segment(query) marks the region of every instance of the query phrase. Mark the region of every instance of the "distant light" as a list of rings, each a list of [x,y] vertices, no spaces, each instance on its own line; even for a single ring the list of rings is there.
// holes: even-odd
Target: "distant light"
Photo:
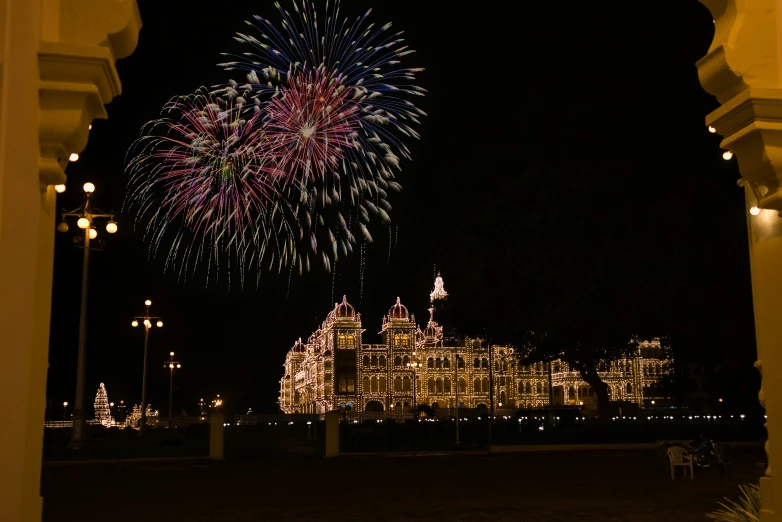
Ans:
[[[131,324],[132,324],[132,327],[137,327],[139,323],[137,322],[139,321],[133,320]]]
[[[709,126],[708,129],[709,132],[712,133],[716,133],[716,129],[712,126]]]
[[[722,400],[724,399],[720,398],[717,400],[721,403],[724,401]]]
[[[172,356],[172,357],[176,354],[173,352],[174,351],[170,352],[170,356]]]
[[[67,402],[63,402],[63,406],[66,407],[67,407],[69,403],[66,401]]]
[[[84,184],[83,187],[84,192],[89,193],[93,193],[95,189],[94,183],[88,182]]]
[[[163,327],[163,322],[161,321],[157,321],[157,327]]]
[[[96,229],[92,228],[90,228],[89,233],[89,237],[90,239],[94,239],[97,237],[98,233]]]
[[[729,151],[725,151],[722,156],[724,160],[731,160],[733,156],[733,154],[732,152],[728,150]]]
[[[152,303],[151,300],[147,300],[143,303],[147,306],[151,306]]]
[[[751,215],[759,215],[760,211],[760,209],[756,206],[752,206],[749,211]],[[723,399],[720,399],[720,403],[722,400]]]
[[[71,162],[75,162],[78,161],[79,157],[79,154],[75,153],[71,153],[69,157],[69,161]]]
[[[88,126],[88,130],[91,130],[92,129],[92,125],[90,123]]]
[[[59,184],[54,186],[55,190],[57,193],[61,193],[65,192],[66,188],[66,185],[64,184]]]

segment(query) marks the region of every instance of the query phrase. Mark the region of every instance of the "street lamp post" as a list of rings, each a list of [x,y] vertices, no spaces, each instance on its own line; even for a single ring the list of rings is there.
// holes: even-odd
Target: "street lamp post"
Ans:
[[[416,378],[417,368],[423,367],[422,363],[417,362],[416,357],[416,352],[413,352],[411,362],[407,362],[407,367],[412,370],[413,374],[413,404],[414,418],[417,418],[417,410],[416,387]]]
[[[92,197],[95,190],[94,184],[89,182],[82,185],[85,193],[84,200],[81,206],[71,211],[63,211],[61,220],[57,225],[57,230],[63,233],[68,232],[69,228],[66,218],[76,218],[78,227],[84,230],[82,246],[83,252],[82,281],[78,349],[77,378],[75,400],[71,438],[68,445],[69,449],[80,450],[84,444],[84,429],[86,420],[84,412],[84,388],[85,372],[87,320],[87,297],[90,241],[96,238],[98,233],[93,221],[96,219],[105,218],[109,220],[106,226],[106,231],[111,234],[117,231],[117,224],[112,213],[105,213],[96,208],[92,207]]]
[[[145,301],[146,310],[146,314],[142,316],[136,316],[131,323],[133,327],[139,326],[139,321],[141,321],[145,329],[144,344],[143,370],[142,377],[142,392],[140,410],[139,430],[142,434],[146,431],[146,380],[149,332],[152,326],[154,320],[157,327],[162,327],[163,323],[160,317],[150,315],[149,308],[152,303],[149,299]]]
[[[63,421],[66,421],[67,417],[67,410],[68,402],[66,401],[67,402],[63,402]]]
[[[172,350],[170,353],[170,360],[164,364],[164,368],[168,368],[170,373],[169,405],[168,416],[168,428],[171,429],[172,425],[172,418],[173,396],[173,377],[175,369],[181,369],[181,363],[173,359],[175,354]]]

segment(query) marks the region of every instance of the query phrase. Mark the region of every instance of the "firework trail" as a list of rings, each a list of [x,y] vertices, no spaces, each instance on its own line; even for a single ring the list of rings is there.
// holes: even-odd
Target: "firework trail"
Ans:
[[[130,176],[126,206],[138,209],[137,222],[145,221],[145,235],[150,243],[150,254],[157,255],[165,247],[166,269],[178,270],[183,278],[202,261],[206,259],[207,279],[214,272],[219,276],[223,264],[228,275],[236,267],[242,284],[246,269],[268,259],[273,266],[283,266],[297,255],[292,241],[280,241],[279,238],[290,237],[290,224],[295,216],[274,178],[273,170],[263,149],[265,141],[259,112],[249,113],[235,110],[235,102],[215,96],[201,89],[196,94],[172,98],[164,107],[161,118],[146,125],[131,149],[132,156],[125,169]]]
[[[282,21],[280,31],[266,18],[256,16],[254,22],[247,22],[254,34],[237,33],[235,40],[252,48],[252,52],[229,56],[233,60],[219,64],[229,71],[244,71],[247,80],[216,87],[214,92],[233,100],[245,100],[241,109],[264,113],[262,123],[267,142],[271,168],[297,213],[300,227],[298,242],[299,265],[306,263],[301,258],[321,259],[326,270],[341,255],[352,253],[357,235],[364,243],[373,241],[368,226],[373,216],[385,224],[390,224],[388,192],[402,190],[393,175],[400,169],[400,158],[410,159],[410,152],[401,140],[405,137],[419,138],[412,126],[425,114],[407,98],[424,95],[425,90],[413,84],[420,69],[400,67],[401,58],[414,52],[404,45],[401,32],[392,32],[390,23],[380,27],[367,23],[369,12],[352,22],[340,21],[340,2],[325,2],[323,21],[319,20],[314,4],[293,0],[293,15],[276,2]]]

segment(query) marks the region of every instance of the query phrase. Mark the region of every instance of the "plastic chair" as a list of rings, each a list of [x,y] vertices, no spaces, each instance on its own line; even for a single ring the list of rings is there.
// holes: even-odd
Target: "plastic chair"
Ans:
[[[675,471],[676,467],[684,467],[684,476],[686,479],[687,469],[689,467],[691,480],[694,479],[694,471],[692,459],[688,451],[681,447],[677,446],[672,446],[668,448],[667,453],[669,461],[671,474],[671,480],[675,479]]]

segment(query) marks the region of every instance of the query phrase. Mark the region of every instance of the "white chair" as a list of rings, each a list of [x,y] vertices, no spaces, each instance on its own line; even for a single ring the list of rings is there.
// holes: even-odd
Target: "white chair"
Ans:
[[[677,446],[670,446],[667,451],[670,467],[672,480],[675,479],[675,471],[676,467],[684,467],[684,476],[686,479],[687,469],[689,467],[691,480],[694,479],[693,469],[693,462],[689,453],[684,448]]]

